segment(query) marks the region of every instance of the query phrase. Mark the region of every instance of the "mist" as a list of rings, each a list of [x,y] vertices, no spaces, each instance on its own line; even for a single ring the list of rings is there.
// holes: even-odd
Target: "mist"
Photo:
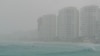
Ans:
[[[51,14],[59,15],[58,14],[60,9],[61,10],[63,8],[73,6],[73,7],[77,7],[77,9],[79,9],[83,7],[83,6],[90,5],[95,5],[93,4],[100,6],[99,0],[74,0],[76,1],[70,0],[1,0],[0,3],[0,37],[1,35],[0,39],[3,40],[1,39],[6,40],[4,39],[9,40],[7,39],[14,40],[15,38],[15,41],[17,37],[19,41],[20,40],[24,40],[31,39],[31,41],[37,38],[38,38],[36,34],[37,33],[32,33],[35,32],[36,32],[36,31],[38,28],[38,21],[37,23],[38,18],[39,18],[44,15]],[[29,39],[30,34],[27,33],[30,33],[31,31],[31,36]],[[26,39],[23,37],[21,35],[25,36],[26,38]],[[33,36],[36,35],[35,37]],[[27,34],[29,35],[26,35]],[[18,37],[19,36],[21,37]]]

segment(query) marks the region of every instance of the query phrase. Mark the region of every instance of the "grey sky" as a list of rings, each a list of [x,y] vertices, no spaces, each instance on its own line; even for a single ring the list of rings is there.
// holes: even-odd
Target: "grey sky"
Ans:
[[[18,31],[22,30],[20,31],[26,30],[24,31],[28,30],[32,30],[37,28],[37,18],[43,15],[48,14],[53,14],[51,13],[55,14],[62,8],[69,6],[75,6],[79,8],[83,6],[88,5],[95,4],[100,5],[100,1],[98,0],[0,0],[0,33],[5,33],[6,31],[6,33]]]

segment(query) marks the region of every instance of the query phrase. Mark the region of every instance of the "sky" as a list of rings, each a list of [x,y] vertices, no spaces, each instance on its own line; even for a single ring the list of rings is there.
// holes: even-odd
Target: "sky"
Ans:
[[[26,31],[33,30],[37,29],[37,19],[41,16],[48,14],[55,14],[57,15],[59,10],[65,7],[72,6],[76,6],[74,7],[80,8],[86,5],[95,5],[95,4],[100,6],[100,1],[98,0],[0,0],[0,34],[9,33],[10,33],[18,31]]]

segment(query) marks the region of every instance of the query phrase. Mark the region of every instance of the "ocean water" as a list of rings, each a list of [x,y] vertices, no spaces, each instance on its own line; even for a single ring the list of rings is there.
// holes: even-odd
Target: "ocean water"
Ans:
[[[26,43],[28,44],[24,43],[0,43],[0,56],[100,56],[100,45],[98,44],[99,45],[91,44],[63,44],[59,43],[61,44],[51,43]]]

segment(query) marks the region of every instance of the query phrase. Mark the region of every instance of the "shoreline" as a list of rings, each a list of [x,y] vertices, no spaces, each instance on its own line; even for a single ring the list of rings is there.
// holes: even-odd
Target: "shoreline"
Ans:
[[[2,43],[7,44],[49,44],[62,45],[70,44],[74,45],[78,45],[83,46],[85,45],[90,46],[88,45],[93,46],[100,46],[100,44],[90,43],[86,43],[82,42],[84,43],[80,42],[73,42],[75,43],[71,42],[49,42],[37,41],[0,41],[0,44],[4,44]]]

